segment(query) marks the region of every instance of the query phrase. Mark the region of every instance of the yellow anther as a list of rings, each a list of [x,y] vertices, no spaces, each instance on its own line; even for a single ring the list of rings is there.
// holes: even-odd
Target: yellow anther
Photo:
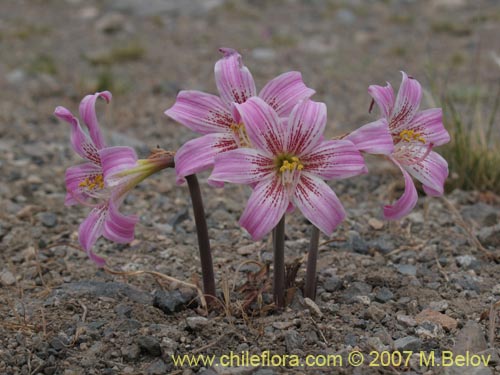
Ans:
[[[96,175],[98,176],[86,177],[85,180],[81,181],[78,186],[81,187],[87,188],[89,190],[94,190],[97,186],[100,190],[104,188],[104,183],[103,176],[101,175]]]
[[[414,141],[418,141],[425,144],[426,143],[425,139],[421,133],[415,132],[414,130],[404,129],[406,130],[402,130],[399,134],[399,137],[402,141],[407,142],[414,140]]]

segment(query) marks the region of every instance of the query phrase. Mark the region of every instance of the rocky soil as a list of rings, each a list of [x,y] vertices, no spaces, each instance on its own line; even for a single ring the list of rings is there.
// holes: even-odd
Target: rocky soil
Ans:
[[[215,92],[213,69],[220,45],[238,48],[260,87],[269,79],[287,70],[301,70],[306,83],[318,91],[314,99],[326,102],[329,109],[328,135],[341,134],[375,118],[367,113],[370,102],[366,86],[390,80],[397,87],[402,69],[419,79],[428,90],[425,107],[447,91],[459,100],[478,90],[487,110],[492,87],[499,82],[500,70],[492,57],[500,55],[497,41],[500,30],[500,6],[496,0],[363,1],[291,0],[268,1],[81,0],[24,0],[0,2],[0,367],[0,374],[276,374],[281,373],[412,374],[500,374],[498,313],[500,293],[497,259],[500,255],[500,198],[493,193],[452,191],[443,199],[421,198],[415,211],[402,221],[388,223],[380,220],[380,206],[401,193],[401,177],[392,167],[376,159],[369,159],[371,174],[332,184],[349,214],[332,238],[321,238],[317,297],[315,303],[303,299],[301,292],[310,225],[297,213],[288,217],[286,255],[290,268],[290,305],[282,314],[273,313],[269,291],[272,256],[269,240],[256,243],[236,224],[250,190],[235,185],[213,190],[205,183],[207,175],[199,176],[205,200],[221,306],[207,314],[193,290],[140,271],[153,271],[190,283],[199,283],[200,274],[193,218],[186,186],[176,187],[173,171],[167,171],[146,181],[127,198],[125,209],[141,216],[134,243],[119,246],[101,239],[95,251],[107,257],[111,269],[124,271],[120,275],[97,269],[77,247],[77,229],[87,210],[64,207],[64,170],[79,161],[69,146],[69,128],[51,115],[57,104],[77,111],[79,101],[85,94],[108,88],[114,95],[112,105],[99,104],[98,110],[108,143],[133,146],[142,157],[157,145],[174,150],[194,135],[162,114],[173,102],[179,88]],[[341,354],[345,359],[350,351],[359,350],[369,356],[370,351],[414,350],[408,367],[360,367],[322,368],[174,367],[171,354],[224,354],[231,350],[237,352],[289,354]],[[490,365],[466,369],[420,366],[418,351],[440,353],[447,350],[491,355]]]

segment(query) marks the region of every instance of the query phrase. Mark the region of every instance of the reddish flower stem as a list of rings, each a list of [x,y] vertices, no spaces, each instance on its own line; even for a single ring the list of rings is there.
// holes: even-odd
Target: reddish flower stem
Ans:
[[[285,307],[285,266],[284,253],[285,231],[285,215],[284,215],[273,231],[273,240],[274,262],[274,280],[273,286],[274,300],[278,309],[281,310]]]
[[[193,174],[186,177],[186,180],[189,188],[195,219],[198,241],[199,251],[202,271],[203,287],[205,295],[215,298],[216,296],[215,281],[211,251],[207,225],[205,215],[201,193],[197,177]]]
[[[309,299],[314,300],[316,296],[316,278],[317,258],[318,254],[319,234],[320,236],[319,229],[313,225],[312,227],[310,244],[307,261],[306,276],[304,293],[304,297],[311,298]]]

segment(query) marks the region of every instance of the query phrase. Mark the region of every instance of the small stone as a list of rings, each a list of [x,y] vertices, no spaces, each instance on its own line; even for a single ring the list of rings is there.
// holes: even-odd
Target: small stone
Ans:
[[[408,327],[413,327],[417,325],[417,323],[415,319],[407,315],[397,315],[397,321]]]
[[[372,349],[377,351],[380,353],[388,349],[387,346],[384,345],[379,337],[369,337],[366,341],[367,345]]]
[[[410,351],[418,351],[422,345],[422,341],[418,338],[413,336],[408,336],[396,340],[395,342],[394,340],[394,345],[395,349],[401,351],[405,350]]]
[[[370,218],[368,221],[369,226],[376,230],[381,230],[384,226],[384,222],[375,218]]]
[[[178,290],[170,291],[165,291],[161,290],[155,292],[153,300],[153,306],[161,309],[164,313],[169,315],[182,310],[189,304],[190,307],[196,307],[196,306],[193,294],[186,293],[182,293]]]
[[[16,282],[16,277],[8,270],[5,269],[0,272],[0,281],[3,285],[8,286],[14,285]]]
[[[284,330],[293,327],[295,324],[295,322],[291,321],[288,321],[284,322],[273,322],[272,326],[277,329],[282,330]]]
[[[438,324],[428,321],[423,321],[415,330],[415,331],[420,337],[427,338],[435,338],[439,337],[443,335],[443,331],[442,327]]]
[[[478,238],[481,243],[485,246],[489,246],[494,248],[500,246],[500,223],[494,226],[481,228],[478,233]]]
[[[57,224],[57,217],[54,213],[50,212],[42,212],[38,214],[37,215],[43,226],[50,228],[55,227]]]
[[[301,336],[297,331],[293,330],[288,330],[285,334],[284,338],[286,347],[288,353],[292,352],[293,350],[301,348],[303,343],[303,340]]]
[[[461,256],[458,256],[456,259],[458,265],[463,268],[468,269],[475,269],[479,267],[480,263],[477,259],[477,258],[471,255],[465,255]]]
[[[137,338],[137,343],[141,350],[151,355],[156,357],[161,355],[161,349],[159,341],[154,337],[150,336],[140,336],[138,337]]]
[[[172,216],[168,223],[175,231],[176,227],[184,221],[189,219],[189,212],[187,207],[183,207],[182,209]]]
[[[237,249],[237,253],[241,255],[247,255],[258,254],[262,248],[262,244],[256,242],[243,246],[242,246]]]
[[[124,358],[131,361],[137,359],[139,356],[141,351],[139,345],[135,344],[130,344],[132,345],[123,346],[121,349],[121,353]]]
[[[383,234],[383,235],[375,239],[370,242],[371,246],[379,252],[383,254],[387,254],[394,250],[396,247],[393,238],[386,234]]]
[[[412,222],[415,224],[423,224],[425,220],[423,214],[419,211],[414,211],[408,215],[407,218]]]
[[[354,231],[349,231],[348,236],[348,243],[350,248],[355,252],[361,254],[367,254],[369,249],[367,243],[363,240],[358,232]]]
[[[386,315],[385,311],[378,307],[374,304],[371,304],[367,309],[365,314],[367,318],[373,320],[371,321],[380,322]]]
[[[430,302],[429,307],[432,310],[440,312],[444,312],[449,306],[448,302],[446,300],[443,300],[439,301],[434,301]]]
[[[488,347],[483,330],[480,324],[476,322],[472,321],[468,321],[465,325],[459,332],[456,337],[455,344],[452,351],[456,354],[464,354],[468,352],[473,352],[475,353],[486,350]]]
[[[385,303],[393,299],[394,295],[391,290],[385,287],[382,287],[375,295],[375,300],[382,303]]]
[[[207,318],[199,316],[196,316],[192,317],[187,317],[186,320],[188,326],[191,330],[195,331],[200,330],[204,328],[208,325],[209,321]]]
[[[456,328],[458,324],[456,320],[446,315],[434,310],[428,309],[424,309],[415,317],[416,323],[421,323],[425,321],[429,321],[440,325],[447,330],[451,330]]]
[[[159,359],[157,359],[157,360],[150,364],[146,370],[147,375],[162,375],[167,374],[168,370],[167,366],[163,360]]]
[[[371,293],[372,287],[369,285],[363,282],[353,282],[345,291],[343,295],[344,300],[348,303],[353,303],[356,299],[356,297],[363,296],[367,296]]]
[[[309,298],[305,297],[307,298],[304,298],[304,303],[308,309],[309,309],[312,314],[317,316],[318,317],[322,317],[323,315],[323,314],[317,304]]]
[[[500,295],[500,284],[496,284],[492,289],[492,293],[495,295]]]
[[[416,274],[416,267],[415,265],[405,264],[396,264],[395,267],[400,274],[410,276],[415,276]]]
[[[334,292],[338,290],[342,287],[342,281],[339,277],[335,276],[331,276],[326,278],[323,283],[323,288],[328,292]]]

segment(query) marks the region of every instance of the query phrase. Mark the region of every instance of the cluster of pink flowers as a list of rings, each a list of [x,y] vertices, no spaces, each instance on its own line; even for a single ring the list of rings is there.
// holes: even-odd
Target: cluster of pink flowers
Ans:
[[[422,91],[419,82],[404,73],[399,92],[395,95],[391,86],[370,86],[368,92],[380,108],[381,118],[354,131],[341,139],[327,140],[323,135],[327,121],[326,104],[310,99],[316,92],[305,85],[300,72],[287,72],[269,81],[258,94],[252,75],[237,51],[226,48],[220,50],[223,56],[215,65],[215,79],[219,96],[197,91],[181,91],[172,107],[164,113],[201,136],[184,144],[175,154],[175,167],[178,183],[183,183],[186,177],[207,170],[212,170],[208,183],[221,188],[226,182],[251,186],[252,193],[239,221],[255,240],[261,239],[275,227],[285,213],[298,208],[309,221],[327,235],[331,235],[345,216],[345,210],[335,193],[325,181],[347,178],[368,172],[362,153],[384,155],[400,168],[405,182],[405,192],[394,204],[383,206],[384,218],[395,220],[407,215],[416,205],[418,196],[412,177],[421,182],[425,193],[432,196],[443,195],[443,186],[448,173],[447,162],[432,149],[448,142],[450,138],[442,123],[442,111],[438,108],[419,111]],[[80,106],[80,116],[88,130],[88,135],[68,109],[57,107],[55,115],[70,123],[72,128],[71,143],[74,149],[87,162],[69,168],[66,173],[67,205],[79,203],[93,208],[79,229],[80,243],[94,261],[102,265],[105,261],[92,252],[92,247],[100,236],[116,242],[131,242],[138,217],[122,215],[118,209],[126,194],[144,178],[170,165],[166,158],[139,160],[130,147],[106,147],[100,131],[95,111],[95,102],[100,96],[108,102],[112,97],[108,91],[84,97]]]

